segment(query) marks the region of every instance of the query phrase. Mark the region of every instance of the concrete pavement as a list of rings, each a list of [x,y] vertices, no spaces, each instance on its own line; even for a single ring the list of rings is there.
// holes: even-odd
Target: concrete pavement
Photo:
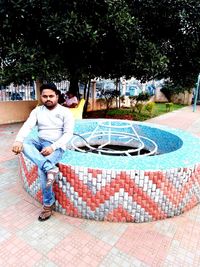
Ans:
[[[23,190],[18,173],[18,162],[17,158],[11,151],[12,144],[21,124],[0,125],[0,229],[0,267],[32,267],[52,267],[59,266],[68,267],[72,266],[81,267],[127,267],[132,266],[145,267],[149,266],[164,267],[174,266],[181,267],[191,266],[196,267],[200,267],[200,205],[181,215],[173,218],[155,222],[138,224],[130,223],[121,223],[99,222],[70,217],[55,212],[51,219],[42,223],[37,220],[41,205],[35,201]],[[147,121],[150,123],[155,123],[164,125],[175,128],[179,128],[190,132],[200,137],[200,108],[198,105],[195,113],[191,106],[172,112]]]

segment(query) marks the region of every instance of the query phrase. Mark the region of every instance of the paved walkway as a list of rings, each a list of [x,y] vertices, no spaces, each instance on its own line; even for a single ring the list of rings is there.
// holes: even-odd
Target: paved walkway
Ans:
[[[22,188],[18,174],[18,164],[17,157],[12,154],[11,149],[12,143],[21,125],[22,124],[0,125],[0,244],[0,267],[23,267],[27,266],[42,267],[53,267],[57,266],[70,267],[97,267],[123,267],[136,266],[140,267],[155,266],[200,267],[200,205],[185,213],[177,217],[160,221],[139,224],[129,223],[120,223],[98,222],[70,217],[55,213],[50,220],[41,223],[37,219],[41,206],[30,197]],[[166,125],[171,127],[183,129],[199,136],[200,138],[200,107],[198,106],[196,112],[193,112],[192,107],[187,107],[150,120],[149,122]]]

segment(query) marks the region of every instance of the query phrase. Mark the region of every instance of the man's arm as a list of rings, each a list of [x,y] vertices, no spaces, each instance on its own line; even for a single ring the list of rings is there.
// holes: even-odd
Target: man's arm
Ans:
[[[21,128],[18,133],[16,137],[15,141],[13,145],[12,150],[15,154],[19,154],[23,149],[23,142],[25,138],[30,132],[36,124],[37,122],[36,110],[34,109],[30,114],[30,115]]]

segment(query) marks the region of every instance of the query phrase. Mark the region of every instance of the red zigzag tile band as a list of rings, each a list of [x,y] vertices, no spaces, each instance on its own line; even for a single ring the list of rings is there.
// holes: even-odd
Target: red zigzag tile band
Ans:
[[[124,171],[117,171],[94,169],[59,164],[60,173],[58,178],[54,185],[54,189],[56,200],[56,210],[62,213],[70,216],[98,220],[102,220],[118,222],[147,222],[172,217],[180,214],[198,204],[200,200],[200,165],[188,168],[173,169],[165,171],[140,171],[136,170]],[[25,190],[33,197],[40,202],[42,202],[42,195],[38,176],[37,167],[30,161],[22,155],[20,155],[20,174]]]

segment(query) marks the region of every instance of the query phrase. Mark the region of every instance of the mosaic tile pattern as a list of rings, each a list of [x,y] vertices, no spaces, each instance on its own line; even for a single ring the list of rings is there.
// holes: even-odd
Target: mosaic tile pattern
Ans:
[[[158,155],[152,156],[136,156],[132,157],[122,156],[115,156],[92,153],[82,153],[72,150],[67,150],[64,154],[61,163],[65,165],[66,163],[71,166],[90,168],[95,169],[122,170],[126,171],[135,170],[144,170],[142,171],[150,170],[154,171],[163,170],[161,171],[167,170],[191,167],[195,166],[198,163],[200,163],[200,138],[197,137],[185,131],[174,129],[164,126],[154,124],[137,122],[129,122],[129,127],[123,127],[125,122],[122,120],[116,120],[117,126],[122,128],[116,129],[121,132],[132,133],[131,126],[135,129],[139,136],[149,138],[157,144],[158,148]],[[105,119],[93,119],[91,120],[81,120],[76,122],[74,133],[83,136],[86,132],[92,133],[101,121],[109,121]],[[151,149],[150,143],[143,140],[145,143],[145,148]],[[98,142],[97,138],[95,141]]]
[[[56,210],[63,214],[75,217],[90,219],[101,221],[126,222],[148,222],[173,217],[182,213],[190,209],[200,202],[200,157],[199,153],[200,145],[200,139],[186,132],[169,128],[141,123],[129,122],[121,120],[108,120],[92,119],[94,120],[81,120],[76,122],[74,133],[84,134],[91,133],[97,129],[102,128],[98,125],[110,125],[111,121],[113,123],[112,127],[116,127],[118,132],[122,133],[136,131],[138,135],[149,138],[158,144],[158,155],[142,157],[138,156],[133,157],[127,156],[117,156],[89,153],[82,153],[72,150],[67,150],[59,164],[60,173],[54,185],[54,190],[56,198]],[[21,166],[21,175],[24,186],[27,192],[38,201],[42,203],[42,197],[38,175],[36,166],[22,155],[20,158]],[[147,141],[144,146],[148,149],[151,144]],[[93,142],[99,142],[98,136]],[[35,129],[31,134],[36,135]]]
[[[152,171],[132,170],[128,171],[97,169],[86,168],[66,165],[59,163],[60,172],[58,180],[54,183],[54,189],[56,197],[56,210],[64,214],[75,217],[91,219],[103,221],[124,222],[146,222],[163,219],[176,216],[190,209],[200,202],[200,182],[199,178],[200,172],[200,165],[198,164],[192,167],[172,169],[165,171]],[[42,196],[38,177],[37,168],[34,164],[22,155],[20,156],[21,171],[21,177],[26,191],[38,201],[42,203]]]

